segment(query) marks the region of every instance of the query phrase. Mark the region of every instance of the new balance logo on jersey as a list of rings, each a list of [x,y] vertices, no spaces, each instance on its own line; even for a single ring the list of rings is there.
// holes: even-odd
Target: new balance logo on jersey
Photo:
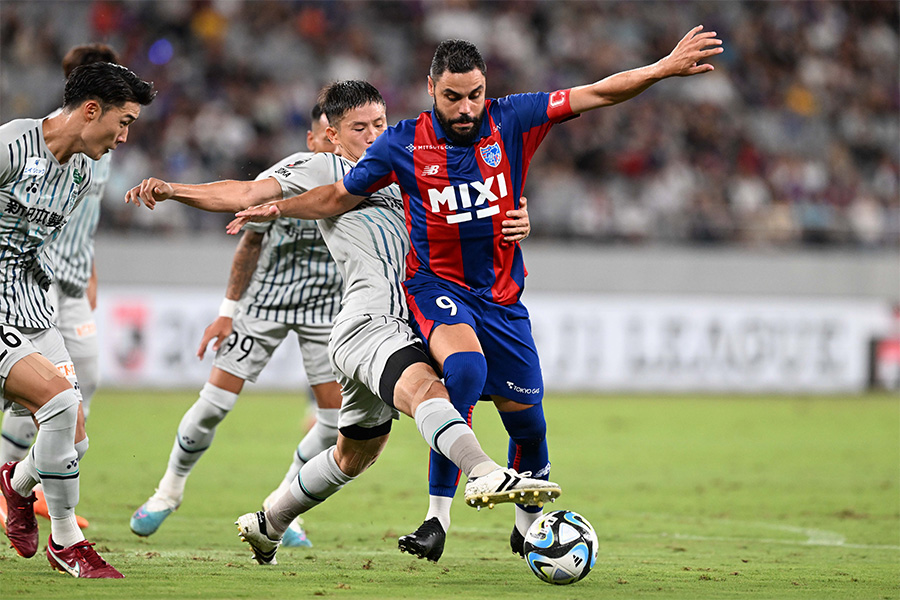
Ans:
[[[500,213],[500,206],[488,204],[495,202],[508,195],[507,183],[503,172],[497,175],[488,177],[484,182],[474,182],[466,183],[455,186],[447,186],[441,190],[435,189],[428,189],[428,195],[433,213],[442,213],[442,207],[446,205],[446,210],[453,213],[446,216],[447,223],[454,224],[466,222],[475,219],[487,218]],[[458,208],[467,209],[474,207],[485,206],[477,210],[457,213]]]
[[[437,174],[440,170],[440,165],[429,165],[424,168],[422,172],[422,176],[432,176]]]
[[[80,173],[76,168],[74,171],[73,178],[74,182],[78,185],[82,183],[84,179],[84,175]]]

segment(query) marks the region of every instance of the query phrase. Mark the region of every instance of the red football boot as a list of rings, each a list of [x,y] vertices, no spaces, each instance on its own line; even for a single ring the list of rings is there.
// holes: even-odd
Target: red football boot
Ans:
[[[120,579],[125,577],[101,557],[93,548],[94,544],[84,540],[65,548],[59,549],[55,547],[51,536],[48,540],[46,553],[50,564],[56,569],[77,578],[89,578]]]
[[[29,558],[35,555],[38,545],[38,527],[33,508],[36,497],[33,493],[29,497],[24,497],[15,491],[12,487],[11,481],[17,462],[8,462],[0,467],[0,490],[7,501],[7,513],[5,525],[5,532],[17,553],[22,557]]]

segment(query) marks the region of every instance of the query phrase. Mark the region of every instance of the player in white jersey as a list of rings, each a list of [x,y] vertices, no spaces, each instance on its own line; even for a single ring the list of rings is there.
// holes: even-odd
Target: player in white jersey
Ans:
[[[212,443],[217,426],[234,406],[245,382],[255,380],[268,363],[273,353],[292,330],[297,334],[305,369],[317,406],[315,424],[298,444],[290,466],[280,486],[269,495],[276,498],[288,487],[304,463],[336,442],[338,414],[341,403],[341,389],[329,362],[327,345],[333,319],[340,309],[342,280],[314,221],[286,218],[259,225],[245,231],[234,256],[226,294],[218,317],[204,332],[198,355],[202,359],[210,342],[217,353],[210,376],[198,399],[181,420],[166,470],[155,492],[131,517],[130,526],[135,535],[152,535],[161,524],[182,502],[186,481],[192,469]],[[297,152],[257,176],[257,180],[274,177],[276,172],[306,161],[316,152],[333,152],[335,147],[326,136],[327,120],[318,103],[312,110],[307,142],[310,152]],[[299,522],[295,522],[286,532],[283,544],[289,546],[312,546]]]
[[[54,568],[81,578],[122,578],[121,574],[96,553],[76,523],[74,511],[79,495],[79,463],[88,446],[75,373],[60,334],[53,323],[53,312],[47,294],[53,274],[43,255],[44,247],[54,240],[74,208],[84,199],[92,183],[92,162],[127,140],[129,126],[139,117],[142,105],[149,104],[155,95],[151,84],[143,81],[126,68],[104,62],[77,67],[66,81],[62,114],[41,120],[27,119],[14,120],[0,127],[0,382],[5,403],[32,414],[41,428],[26,459],[0,466],[0,489],[8,502],[6,533],[18,554],[29,559],[38,549],[38,529],[33,510],[33,488],[41,482],[51,518],[51,534],[47,543],[47,557]]]
[[[93,163],[91,187],[86,196],[73,211],[57,238],[46,249],[46,255],[53,271],[54,282],[49,291],[51,301],[55,309],[55,324],[62,335],[76,372],[85,420],[89,417],[90,402],[99,382],[99,348],[93,312],[96,305],[96,272],[93,265],[94,237],[99,219],[100,204],[110,172],[111,154],[106,154]],[[30,415],[20,416],[9,414],[4,416],[0,433],[0,463],[23,460],[38,430]],[[66,79],[76,67],[97,62],[120,63],[114,50],[103,44],[88,44],[73,47],[63,59],[62,66]],[[42,492],[38,488],[35,512],[45,518],[49,516]],[[0,497],[0,519],[6,521],[6,502]],[[79,527],[88,527],[88,521],[76,515]],[[55,116],[60,113],[59,109],[48,116]]]
[[[554,483],[519,476],[514,470],[502,468],[484,453],[472,431],[450,403],[448,393],[433,369],[421,343],[407,324],[408,311],[402,289],[403,265],[409,246],[402,211],[402,200],[395,186],[378,192],[347,214],[307,214],[302,218],[320,218],[319,226],[345,281],[343,308],[336,319],[330,343],[331,357],[343,389],[337,444],[305,463],[287,491],[274,501],[268,510],[242,515],[237,522],[242,538],[249,543],[259,564],[275,564],[275,553],[285,530],[294,518],[324,501],[372,465],[387,443],[392,421],[400,412],[413,417],[422,437],[436,451],[451,459],[469,478],[465,499],[472,507],[514,501],[536,504],[555,498],[560,490]],[[281,172],[263,184],[228,181],[196,186],[170,184],[151,177],[128,192],[125,200],[153,207],[158,201],[171,198],[202,209],[225,211],[292,193],[295,186],[309,189],[327,181],[339,181],[387,126],[384,101],[376,89],[364,81],[345,81],[332,84],[324,90],[321,102],[329,120],[329,136],[341,146],[342,157],[321,154]],[[521,239],[517,228],[512,240]]]

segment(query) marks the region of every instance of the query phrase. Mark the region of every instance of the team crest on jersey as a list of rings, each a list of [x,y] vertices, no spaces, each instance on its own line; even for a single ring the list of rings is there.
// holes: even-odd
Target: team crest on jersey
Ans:
[[[43,177],[46,173],[48,164],[48,160],[43,157],[29,157],[26,162],[23,174],[24,177]]]
[[[497,167],[501,161],[501,152],[498,141],[495,143],[480,149],[480,153],[485,163],[492,167]]]
[[[80,173],[76,168],[73,174],[73,179],[75,183],[75,184],[79,185],[83,182],[84,178],[84,175]]]

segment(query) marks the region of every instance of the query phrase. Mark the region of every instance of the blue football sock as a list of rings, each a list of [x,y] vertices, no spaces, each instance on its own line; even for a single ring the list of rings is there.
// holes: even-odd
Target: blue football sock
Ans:
[[[487,364],[484,356],[477,352],[459,352],[451,355],[444,361],[443,370],[444,379],[452,404],[471,427],[472,412],[483,390],[487,376]],[[460,470],[448,459],[432,450],[430,454],[429,475],[429,495],[452,497],[455,493],[460,477]]]
[[[543,413],[542,404],[536,404],[524,410],[513,412],[500,412],[501,419],[510,437],[508,455],[508,466],[520,472],[531,471],[532,477],[545,480],[549,479],[550,466],[546,434],[546,424]],[[540,512],[540,507],[520,507],[529,512]]]

